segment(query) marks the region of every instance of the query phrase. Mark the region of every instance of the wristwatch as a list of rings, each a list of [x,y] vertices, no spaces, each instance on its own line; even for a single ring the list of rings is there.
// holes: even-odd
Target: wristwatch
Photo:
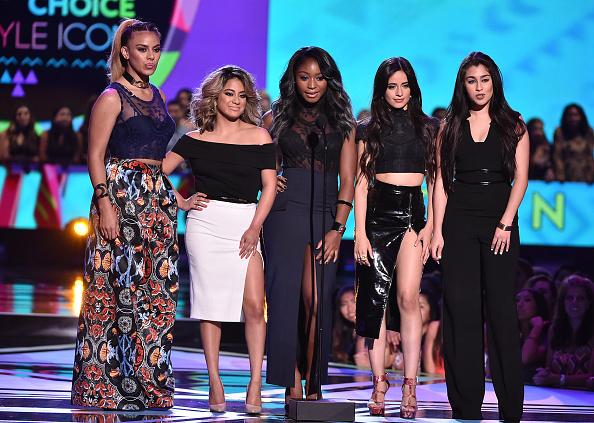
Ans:
[[[343,235],[346,229],[346,226],[343,224],[337,221],[335,221],[332,226],[331,230],[334,230],[338,232],[342,235]]]

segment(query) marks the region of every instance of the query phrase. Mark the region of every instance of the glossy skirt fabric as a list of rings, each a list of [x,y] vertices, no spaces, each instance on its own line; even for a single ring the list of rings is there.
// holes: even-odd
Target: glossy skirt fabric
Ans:
[[[194,319],[224,322],[244,322],[243,307],[243,299],[246,275],[250,259],[241,258],[239,254],[241,238],[252,222],[256,209],[256,203],[245,204],[211,200],[206,208],[200,211],[192,210],[188,213],[186,234],[185,238],[190,270],[190,296],[191,308],[190,317]],[[259,242],[256,250],[261,253]]]
[[[263,233],[266,262],[267,334],[266,342],[267,358],[267,383],[288,387],[294,386],[294,371],[296,362],[305,375],[305,359],[307,342],[305,329],[304,306],[301,296],[304,259],[305,250],[310,238],[310,214],[311,174],[310,169],[288,168],[282,173],[287,179],[287,189],[277,195],[274,205],[264,225]],[[337,185],[338,177],[337,173],[327,173],[326,209],[323,208],[323,173],[316,171],[314,175],[314,245],[321,239],[323,220],[326,231],[330,230],[334,217],[338,189]],[[326,379],[328,362],[331,348],[332,298],[336,277],[337,263],[329,263],[324,266],[323,313],[323,330],[325,335],[323,339],[321,371],[322,381]],[[322,273],[322,267],[316,263],[316,278],[319,284]]]
[[[178,284],[177,206],[173,188],[158,166],[148,165],[138,161],[112,159],[107,166],[107,185],[109,197],[117,213],[120,235],[113,241],[107,241],[99,233],[99,215],[96,202],[92,203],[90,215],[91,231],[88,238],[85,257],[84,292],[78,325],[75,354],[72,390],[72,404],[120,410],[140,410],[150,408],[168,408],[173,406],[174,376],[170,357],[173,338],[172,331],[175,319]]]
[[[376,180],[368,192],[367,201],[366,224],[366,233],[375,256],[370,261],[370,266],[356,264],[356,331],[359,336],[377,339],[385,310],[386,312],[386,322],[388,330],[398,330],[400,321],[396,297],[396,289],[397,283],[395,269],[397,256],[403,237],[407,231],[412,230],[418,233],[425,225],[425,209],[421,187],[398,186],[384,183]]]

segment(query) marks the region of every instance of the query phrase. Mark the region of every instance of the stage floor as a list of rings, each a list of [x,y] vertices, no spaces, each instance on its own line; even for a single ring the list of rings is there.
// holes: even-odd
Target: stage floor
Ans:
[[[200,422],[285,421],[283,407],[284,389],[269,385],[263,385],[263,414],[259,417],[251,417],[244,413],[245,388],[249,380],[248,361],[246,356],[237,354],[222,354],[220,366],[227,399],[228,411],[223,414],[213,414],[208,411],[208,381],[204,356],[199,350],[187,349],[175,349],[173,355],[176,383],[175,407],[169,411],[149,412],[131,414],[89,409],[73,408],[70,404],[71,375],[73,352],[71,345],[58,346],[0,349],[0,422],[137,422]],[[527,386],[525,392],[525,404],[524,421],[566,421],[579,422],[594,421],[594,392],[589,392]],[[393,387],[387,394],[388,405],[385,419],[369,417],[366,406],[372,387],[368,372],[349,367],[330,366],[330,383],[324,386],[324,398],[346,399],[356,403],[356,422],[382,421],[386,422],[405,421],[398,418],[400,391],[397,380],[393,382]],[[418,388],[419,410],[416,422],[452,422],[443,379],[423,377]],[[485,421],[497,421],[496,399],[491,384],[487,384],[483,414]],[[391,379],[399,379],[399,375],[393,374]]]

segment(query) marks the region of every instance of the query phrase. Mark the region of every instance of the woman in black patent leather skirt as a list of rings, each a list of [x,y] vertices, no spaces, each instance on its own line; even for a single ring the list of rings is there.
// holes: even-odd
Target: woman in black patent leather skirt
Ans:
[[[371,415],[384,415],[384,397],[389,385],[385,371],[384,354],[388,329],[401,331],[404,357],[404,378],[400,416],[406,418],[414,418],[416,414],[416,378],[420,355],[422,324],[419,301],[419,289],[423,266],[428,257],[432,228],[431,203],[429,207],[428,224],[425,223],[425,209],[421,185],[427,173],[429,193],[432,188],[432,164],[431,155],[437,124],[422,112],[420,92],[413,69],[405,58],[392,58],[383,62],[376,73],[370,119],[358,127],[359,155],[359,170],[355,193],[355,258],[357,262],[356,275],[356,330],[359,335],[368,338],[370,360],[373,373],[374,390],[368,405]]]

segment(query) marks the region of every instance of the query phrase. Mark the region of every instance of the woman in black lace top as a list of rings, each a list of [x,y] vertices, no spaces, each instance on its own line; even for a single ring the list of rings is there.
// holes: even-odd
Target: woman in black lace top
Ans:
[[[354,140],[355,121],[352,115],[350,100],[343,88],[341,75],[335,62],[326,51],[317,47],[303,47],[293,55],[280,82],[280,99],[273,104],[272,111],[264,116],[264,123],[271,131],[274,141],[278,144],[279,162],[285,183],[264,226],[264,240],[267,258],[266,287],[268,309],[267,364],[267,382],[287,387],[286,397],[302,399],[301,379],[306,379],[306,395],[311,399],[320,398],[316,383],[317,319],[317,299],[315,293],[323,275],[323,330],[325,335],[321,347],[321,381],[325,378],[331,345],[332,297],[336,275],[339,246],[353,198],[356,155]],[[322,235],[325,247],[322,253]],[[324,144],[327,148],[324,156]]]

